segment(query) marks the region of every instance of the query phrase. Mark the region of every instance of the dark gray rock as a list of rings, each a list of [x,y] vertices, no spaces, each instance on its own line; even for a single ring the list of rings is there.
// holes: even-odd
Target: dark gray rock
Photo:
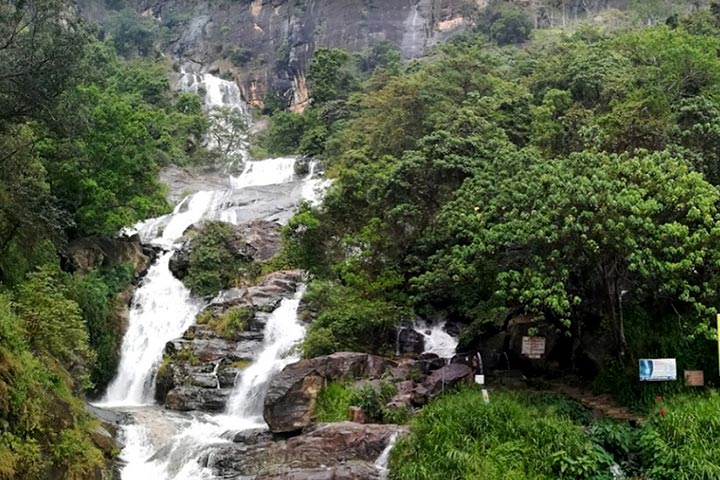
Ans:
[[[445,391],[461,384],[471,384],[474,380],[474,371],[466,365],[456,363],[447,365],[435,371],[416,387],[414,401],[417,404],[424,404],[443,393]]]
[[[429,353],[423,353],[418,357],[418,361],[417,363],[424,374],[428,374],[433,371],[442,368],[446,363],[446,359],[440,358],[437,354]]]
[[[224,411],[227,401],[231,393],[231,389],[206,388],[191,386],[179,386],[171,390],[165,398],[165,406],[171,410],[182,411],[192,411],[197,410],[201,411],[214,412]]]
[[[190,240],[186,240],[181,247],[174,252],[169,261],[169,268],[172,273],[177,279],[182,280],[187,276],[190,264],[190,256],[191,242]]]
[[[219,446],[210,452],[201,460],[201,464],[211,469],[219,478],[288,479],[367,479],[376,478],[377,472],[373,464],[385,448],[393,435],[406,432],[407,427],[392,425],[360,424],[349,422],[321,424],[298,436],[283,440],[270,441],[264,440],[238,443]]]
[[[367,377],[378,378],[393,364],[384,358],[364,353],[340,352],[331,355],[300,361],[289,365],[271,382],[265,399],[263,415],[272,432],[277,433],[295,432],[304,428],[311,424],[318,392],[327,381],[344,380]]]
[[[397,353],[401,355],[412,354],[420,354],[424,351],[425,345],[424,336],[418,332],[411,328],[402,327],[396,334],[396,347]]]

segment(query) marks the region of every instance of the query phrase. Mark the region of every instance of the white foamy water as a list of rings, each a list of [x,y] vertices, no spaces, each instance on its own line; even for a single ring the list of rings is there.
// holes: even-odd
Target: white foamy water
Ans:
[[[395,432],[391,437],[386,447],[381,454],[379,458],[375,461],[375,466],[378,471],[379,475],[379,480],[387,480],[389,476],[389,464],[390,454],[397,441],[399,434]]]
[[[172,251],[162,255],[158,262],[152,266],[139,289],[135,292],[130,313],[128,329],[123,340],[121,351],[121,359],[117,376],[110,385],[104,398],[104,403],[119,406],[133,406],[151,404],[154,396],[154,374],[162,359],[162,355],[166,342],[181,335],[193,322],[202,305],[197,299],[193,299],[185,286],[173,276],[168,267]]]
[[[296,157],[283,157],[278,158],[246,163],[243,173],[238,177],[231,177],[231,184],[233,189],[240,189],[249,186],[260,186],[285,183],[293,181],[295,177],[295,173],[294,169],[296,161]]]
[[[283,299],[279,307],[273,312],[264,329],[264,341],[262,349],[254,362],[243,371],[228,404],[228,415],[249,420],[257,419],[261,421],[263,402],[271,379],[287,365],[300,359],[298,352],[293,351],[300,341],[304,338],[305,328],[298,318],[297,312],[299,304],[305,289],[300,287],[292,299]]]
[[[458,343],[458,339],[452,336],[445,331],[446,322],[441,322],[432,325],[428,325],[423,323],[419,323],[414,326],[414,330],[424,336],[425,346],[425,353],[432,353],[436,354],[441,358],[452,358],[455,354]]]

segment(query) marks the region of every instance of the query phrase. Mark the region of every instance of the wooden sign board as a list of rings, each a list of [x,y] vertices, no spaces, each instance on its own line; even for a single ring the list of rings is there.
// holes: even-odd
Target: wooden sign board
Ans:
[[[700,387],[704,386],[704,372],[701,370],[684,370],[685,385],[690,386]]]
[[[540,359],[545,354],[546,342],[545,337],[532,337],[524,336],[522,339],[522,348],[521,353],[525,356],[532,359]]]

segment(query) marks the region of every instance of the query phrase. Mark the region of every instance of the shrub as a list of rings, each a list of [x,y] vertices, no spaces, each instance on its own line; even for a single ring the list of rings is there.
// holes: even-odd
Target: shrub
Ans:
[[[221,315],[214,316],[211,311],[207,311],[200,314],[196,320],[197,324],[206,324],[214,331],[226,339],[234,339],[238,334],[246,329],[248,324],[254,316],[254,311],[251,307],[243,306],[236,306],[229,309]]]
[[[335,351],[360,351],[378,353],[388,345],[386,340],[393,325],[399,323],[405,313],[403,309],[383,300],[366,298],[358,289],[332,283],[316,281],[309,285],[305,300],[310,310],[319,312],[316,320],[310,325],[307,337],[301,348],[306,358]]]
[[[338,382],[333,382],[326,385],[318,394],[315,412],[315,415],[318,422],[337,422],[349,419],[348,413],[348,409],[351,405],[352,391],[345,385]]]
[[[192,240],[192,247],[189,257],[188,275],[182,280],[195,294],[203,296],[215,294],[248,276],[250,263],[237,255],[231,245],[233,239],[234,231],[232,224],[214,221],[205,224],[200,232]]]

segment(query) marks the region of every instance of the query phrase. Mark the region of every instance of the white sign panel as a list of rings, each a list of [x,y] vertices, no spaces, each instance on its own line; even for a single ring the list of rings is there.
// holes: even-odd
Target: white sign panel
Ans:
[[[640,381],[675,381],[677,377],[676,359],[672,358],[668,358],[664,359],[639,359],[639,371]]]
[[[524,336],[522,339],[522,348],[521,353],[525,356],[532,359],[541,359],[545,352],[546,341],[544,337],[532,337]]]

